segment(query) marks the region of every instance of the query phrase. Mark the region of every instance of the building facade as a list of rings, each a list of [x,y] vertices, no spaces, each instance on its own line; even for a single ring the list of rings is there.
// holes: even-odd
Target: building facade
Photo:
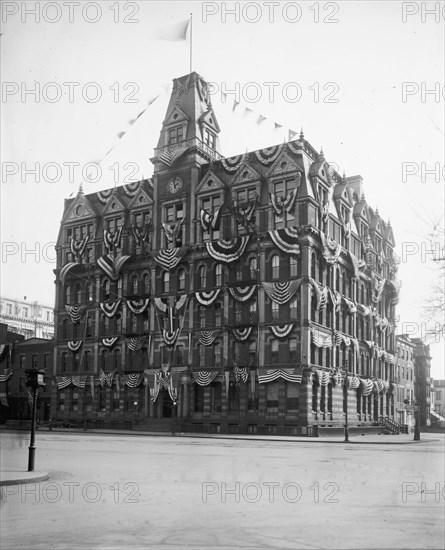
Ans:
[[[301,134],[297,140],[225,159],[218,144],[220,130],[205,82],[196,72],[176,80],[152,160],[153,178],[87,195],[80,190],[76,198],[66,200],[57,245],[54,371],[52,418],[114,424],[125,422],[154,429],[156,425],[197,431],[308,434],[315,427],[342,427],[347,414],[349,426],[397,428],[395,314],[399,288],[393,229],[365,200],[362,178],[340,176]]]
[[[434,402],[434,421],[444,422],[445,414],[445,380],[434,380],[434,395],[435,393]]]
[[[52,339],[54,336],[54,311],[52,306],[33,301],[13,299],[4,297],[0,297],[0,322],[6,323],[9,327],[9,329],[28,338],[32,337],[37,338]]]

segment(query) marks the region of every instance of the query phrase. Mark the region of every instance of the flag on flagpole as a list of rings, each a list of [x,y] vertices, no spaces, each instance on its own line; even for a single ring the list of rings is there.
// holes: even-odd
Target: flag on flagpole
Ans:
[[[159,29],[154,33],[155,38],[159,40],[172,41],[185,41],[187,38],[187,32],[190,22],[190,18],[177,24],[167,26]]]

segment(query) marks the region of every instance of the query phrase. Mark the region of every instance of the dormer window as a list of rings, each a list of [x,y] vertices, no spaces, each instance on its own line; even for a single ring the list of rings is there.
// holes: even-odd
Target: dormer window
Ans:
[[[183,126],[179,126],[170,129],[168,135],[168,144],[171,145],[181,142],[184,138],[183,131]]]
[[[215,149],[216,145],[216,137],[214,133],[207,129],[206,128],[204,132],[205,136],[205,144],[210,147],[210,148]]]

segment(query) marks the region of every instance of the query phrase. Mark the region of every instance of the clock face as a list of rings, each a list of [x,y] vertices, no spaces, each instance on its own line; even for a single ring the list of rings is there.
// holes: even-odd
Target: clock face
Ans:
[[[177,177],[173,177],[168,183],[167,187],[170,193],[175,193],[181,190],[183,186],[183,183],[181,179]]]

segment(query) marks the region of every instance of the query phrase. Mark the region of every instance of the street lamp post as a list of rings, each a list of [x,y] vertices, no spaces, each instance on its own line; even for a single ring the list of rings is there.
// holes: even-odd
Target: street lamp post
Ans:
[[[348,415],[348,389],[347,384],[348,364],[346,360],[345,370],[344,387],[344,392],[345,414],[344,435],[344,442],[349,442],[349,436]]]
[[[414,403],[415,427],[414,425],[414,441],[420,441],[420,420],[419,416],[420,410],[418,403]]]
[[[36,425],[37,403],[37,391],[39,387],[44,385],[43,376],[45,372],[44,370],[39,371],[36,364],[33,364],[33,369],[29,369],[25,371],[28,379],[26,385],[31,388],[33,400],[32,401],[32,408],[31,431],[28,460],[28,471],[34,471],[35,459],[35,437]]]

